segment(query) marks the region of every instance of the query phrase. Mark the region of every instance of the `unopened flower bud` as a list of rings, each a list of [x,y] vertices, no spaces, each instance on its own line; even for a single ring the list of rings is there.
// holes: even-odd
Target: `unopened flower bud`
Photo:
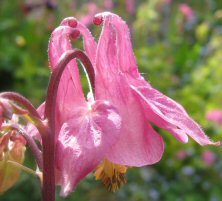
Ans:
[[[16,132],[11,132],[1,137],[0,138],[0,189],[0,193],[4,192],[13,186],[17,181],[19,179],[21,168],[14,165],[14,164],[10,163],[10,161],[15,162],[19,164],[22,164],[24,160],[24,154],[26,149],[25,145],[26,143],[24,138]]]

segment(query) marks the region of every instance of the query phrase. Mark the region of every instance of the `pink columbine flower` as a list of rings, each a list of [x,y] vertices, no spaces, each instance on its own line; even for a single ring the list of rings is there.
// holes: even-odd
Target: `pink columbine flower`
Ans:
[[[211,151],[207,150],[209,151],[204,151],[202,155],[202,158],[206,165],[208,166],[212,166],[214,164],[216,157],[215,158],[215,153]]]
[[[183,3],[179,5],[179,9],[182,14],[185,18],[187,22],[189,22],[193,20],[194,16],[193,10],[192,9],[188,4],[184,3]]]
[[[208,120],[216,123],[222,125],[222,111],[218,110],[213,110],[209,111],[206,115],[206,119]]]
[[[162,137],[153,129],[152,124],[153,124],[168,131],[182,143],[188,143],[188,135],[201,145],[207,145],[209,144],[218,145],[219,142],[214,143],[207,137],[197,123],[190,118],[182,106],[152,87],[140,74],[138,70],[130,39],[130,33],[127,24],[118,16],[108,12],[96,15],[93,22],[98,25],[103,24],[101,35],[97,44],[90,32],[85,26],[78,22],[72,17],[64,19],[60,26],[54,30],[49,43],[49,56],[52,72],[63,53],[73,48],[70,39],[78,29],[83,37],[85,51],[94,66],[95,72],[95,98],[91,101],[87,101],[84,96],[82,91],[78,69],[75,60],[71,61],[64,72],[60,82],[58,94],[56,114],[56,139],[57,147],[56,154],[57,170],[60,177],[58,184],[62,186],[61,194],[66,197],[76,186],[78,182],[94,169],[97,167],[95,174],[96,179],[101,179],[110,190],[115,191],[119,188],[120,184],[125,183],[124,175],[127,171],[127,167],[139,167],[156,163],[161,159],[164,149],[164,143]],[[44,109],[44,104],[40,109],[41,114]]]

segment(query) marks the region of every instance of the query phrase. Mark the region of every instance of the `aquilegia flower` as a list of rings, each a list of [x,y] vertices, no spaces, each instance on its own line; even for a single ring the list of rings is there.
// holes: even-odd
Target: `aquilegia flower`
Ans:
[[[83,37],[84,41],[84,49],[94,67],[95,73],[95,101],[92,97],[87,101],[84,97],[81,86],[77,64],[75,60],[69,62],[62,76],[59,87],[56,112],[56,167],[59,175],[58,184],[62,186],[61,195],[66,196],[76,187],[77,183],[91,171],[96,169],[95,175],[97,179],[101,179],[108,188],[113,191],[117,190],[125,180],[124,174],[126,173],[128,167],[139,167],[156,163],[161,159],[164,149],[164,143],[162,137],[152,128],[151,123],[168,131],[181,142],[188,143],[188,135],[201,145],[208,145],[206,144],[218,145],[219,142],[214,143],[207,137],[197,123],[190,118],[182,106],[153,88],[139,73],[133,52],[131,43],[129,30],[125,22],[119,16],[107,12],[96,15],[93,22],[98,25],[102,24],[103,26],[98,45],[87,28],[72,17],[64,19],[60,26],[53,33],[49,45],[49,58],[52,71],[54,71],[61,56],[72,49],[70,39],[79,31]],[[44,108],[44,104],[40,109],[40,113],[43,114]]]

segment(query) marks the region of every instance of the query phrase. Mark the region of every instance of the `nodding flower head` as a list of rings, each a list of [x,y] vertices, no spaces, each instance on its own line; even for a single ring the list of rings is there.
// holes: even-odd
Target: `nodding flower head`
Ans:
[[[95,175],[97,179],[101,179],[110,190],[115,191],[126,182],[124,175],[128,167],[140,167],[157,163],[162,157],[164,150],[164,143],[163,139],[151,125],[155,125],[166,130],[178,140],[183,143],[188,143],[188,136],[192,138],[201,145],[218,145],[220,142],[212,142],[205,134],[198,124],[191,118],[180,104],[163,94],[151,86],[139,73],[132,47],[129,28],[125,22],[118,16],[112,13],[107,12],[96,15],[93,20],[94,24],[103,26],[98,42],[97,43],[89,30],[82,24],[72,17],[67,18],[62,21],[59,27],[55,29],[49,42],[49,59],[52,72],[61,64],[61,56],[64,60],[68,54],[74,49],[70,41],[70,34],[78,30],[83,39],[84,52],[87,62],[82,62],[93,67],[94,72],[94,93],[95,99],[93,103],[89,103],[84,96],[81,85],[79,72],[77,63],[75,59],[65,62],[66,67],[61,77],[58,89],[55,112],[56,158],[56,167],[59,174],[58,185],[62,187],[61,194],[66,197],[70,192],[74,190],[79,181],[84,178],[87,174],[96,169]],[[44,103],[38,111],[43,115],[45,108]]]

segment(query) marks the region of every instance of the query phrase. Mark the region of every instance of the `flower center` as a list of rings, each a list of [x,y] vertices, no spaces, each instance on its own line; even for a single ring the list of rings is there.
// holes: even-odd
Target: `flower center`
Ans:
[[[116,192],[121,186],[122,185],[126,183],[126,179],[125,174],[127,171],[128,167],[123,165],[115,164],[107,160],[104,160],[97,168],[94,174],[96,180],[102,180],[103,184],[107,187],[109,191]]]

